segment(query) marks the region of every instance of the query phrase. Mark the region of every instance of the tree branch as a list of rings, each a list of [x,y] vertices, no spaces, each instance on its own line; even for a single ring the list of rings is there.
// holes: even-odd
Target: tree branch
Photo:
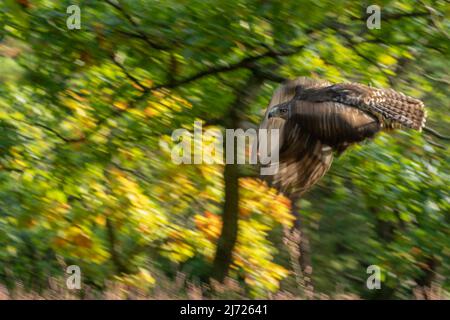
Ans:
[[[22,120],[15,120],[21,122],[22,122],[30,126],[34,126],[42,128],[51,133],[61,140],[67,143],[75,143],[84,141],[87,138],[83,135],[82,137],[76,138],[68,138],[63,135],[56,130],[44,124],[40,123],[36,123],[32,122],[32,123]]]
[[[421,17],[429,15],[428,14],[428,12],[424,11],[419,11],[415,12],[404,12],[386,13],[382,13],[381,17],[382,21],[392,21],[399,20],[405,18]],[[356,17],[354,16],[350,18],[353,21],[365,21],[367,20],[367,16],[360,17]]]
[[[432,145],[441,149],[444,149],[445,151],[446,147],[444,145],[437,143],[430,139],[425,139],[427,143],[428,143]]]
[[[428,127],[424,127],[423,130],[425,132],[437,138],[444,140],[450,140],[450,136],[445,136],[433,129]]]
[[[119,3],[112,0],[105,0],[107,4],[108,4],[113,7],[122,14],[123,17],[135,28],[138,33],[138,35],[134,34],[134,36],[136,36],[141,39],[145,41],[151,48],[165,51],[166,50],[170,49],[170,47],[165,45],[160,44],[153,41],[143,32],[140,30],[140,26],[136,23],[135,19],[128,13],[126,11]]]
[[[436,82],[442,83],[448,85],[450,85],[450,81],[449,79],[441,78],[436,78],[427,74],[424,74],[424,76]]]
[[[120,68],[121,70],[129,80],[130,80],[143,91],[148,90],[149,88],[145,86],[136,78],[128,72],[126,68],[122,64],[117,61],[114,55],[115,54],[111,54],[111,58],[114,64]]]
[[[366,56],[362,53],[356,48],[357,43],[354,42],[349,35],[344,32],[339,34],[346,40],[346,41],[352,51],[358,56],[372,65],[373,65],[382,73],[387,77],[389,77],[389,76],[383,69],[379,64],[379,63]]]
[[[151,90],[155,90],[163,88],[174,88],[197,80],[207,76],[212,75],[219,73],[228,72],[243,68],[255,69],[254,63],[262,59],[267,58],[272,58],[292,55],[298,52],[303,49],[306,45],[299,45],[301,46],[296,46],[283,50],[278,51],[274,50],[269,50],[265,52],[260,54],[247,57],[235,63],[225,65],[221,65],[213,67],[209,69],[201,71],[195,74],[182,79],[177,80],[164,84],[157,85],[149,89]],[[278,78],[279,81],[282,78]]]

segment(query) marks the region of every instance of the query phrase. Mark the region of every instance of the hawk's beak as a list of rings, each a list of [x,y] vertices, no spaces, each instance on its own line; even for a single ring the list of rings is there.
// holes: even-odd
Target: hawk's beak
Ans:
[[[268,114],[268,119],[272,118],[273,116],[273,114],[274,110],[271,110]]]

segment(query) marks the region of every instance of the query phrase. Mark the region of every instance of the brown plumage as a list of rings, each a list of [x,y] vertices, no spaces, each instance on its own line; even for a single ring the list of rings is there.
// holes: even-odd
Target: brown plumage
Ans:
[[[306,191],[320,179],[330,168],[333,158],[333,152],[341,153],[350,145],[373,137],[379,130],[405,127],[421,130],[425,122],[425,110],[422,102],[390,89],[378,89],[355,83],[333,85],[326,81],[302,77],[282,85],[274,94],[261,125],[261,129],[280,129],[279,153],[280,151],[279,171],[272,177],[272,183],[283,191],[290,193],[302,193]]]

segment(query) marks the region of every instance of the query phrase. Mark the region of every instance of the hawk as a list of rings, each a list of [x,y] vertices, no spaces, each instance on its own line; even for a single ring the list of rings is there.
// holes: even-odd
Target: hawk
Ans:
[[[271,177],[272,183],[282,191],[292,194],[302,194],[310,188],[327,172],[331,165],[334,153],[340,154],[351,145],[374,137],[379,131],[400,128],[411,128],[419,131],[424,127],[426,116],[424,105],[421,101],[390,89],[379,89],[356,83],[333,84],[327,81],[313,79],[304,77],[284,83],[274,94],[261,124],[260,129],[279,129],[279,160],[277,172]]]

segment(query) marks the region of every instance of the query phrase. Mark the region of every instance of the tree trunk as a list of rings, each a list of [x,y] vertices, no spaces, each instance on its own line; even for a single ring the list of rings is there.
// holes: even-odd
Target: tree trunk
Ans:
[[[110,218],[108,216],[106,219],[106,226],[107,236],[109,244],[109,250],[111,255],[111,259],[116,270],[117,274],[128,273],[130,273],[129,272],[128,268],[124,265],[120,256],[117,246],[117,241],[115,232],[115,228]]]
[[[213,277],[218,281],[222,282],[226,276],[230,265],[232,261],[232,253],[237,239],[238,225],[239,198],[238,179],[238,168],[236,164],[226,164],[224,170],[225,192],[225,201],[223,209],[223,220],[222,231],[218,241],[216,254],[213,266]]]
[[[298,264],[300,267],[302,275],[304,288],[306,292],[313,292],[312,271],[312,266],[310,244],[309,239],[305,231],[305,228],[301,213],[300,212],[300,208],[298,204],[299,196],[293,196],[290,196],[291,204],[291,213],[294,215],[295,219],[293,227],[291,231],[296,231],[300,233],[297,244],[299,252],[298,259]]]
[[[416,277],[415,281],[418,285],[422,294],[424,299],[429,300],[433,300],[433,293],[432,289],[433,283],[436,278],[436,270],[439,263],[437,259],[433,256],[425,259],[422,263],[420,268],[422,272],[422,274]]]
[[[229,268],[232,262],[232,254],[236,243],[238,231],[239,197],[239,170],[236,161],[236,155],[235,153],[234,164],[225,164],[224,174],[225,196],[223,208],[222,223],[221,233],[218,241],[212,271],[212,277],[219,282],[223,282],[228,273]],[[227,119],[224,122],[227,128],[237,129],[242,120],[242,116],[245,115],[246,108],[250,103],[258,94],[261,88],[264,79],[253,72],[245,85],[237,89],[237,94],[234,103],[231,105]]]

